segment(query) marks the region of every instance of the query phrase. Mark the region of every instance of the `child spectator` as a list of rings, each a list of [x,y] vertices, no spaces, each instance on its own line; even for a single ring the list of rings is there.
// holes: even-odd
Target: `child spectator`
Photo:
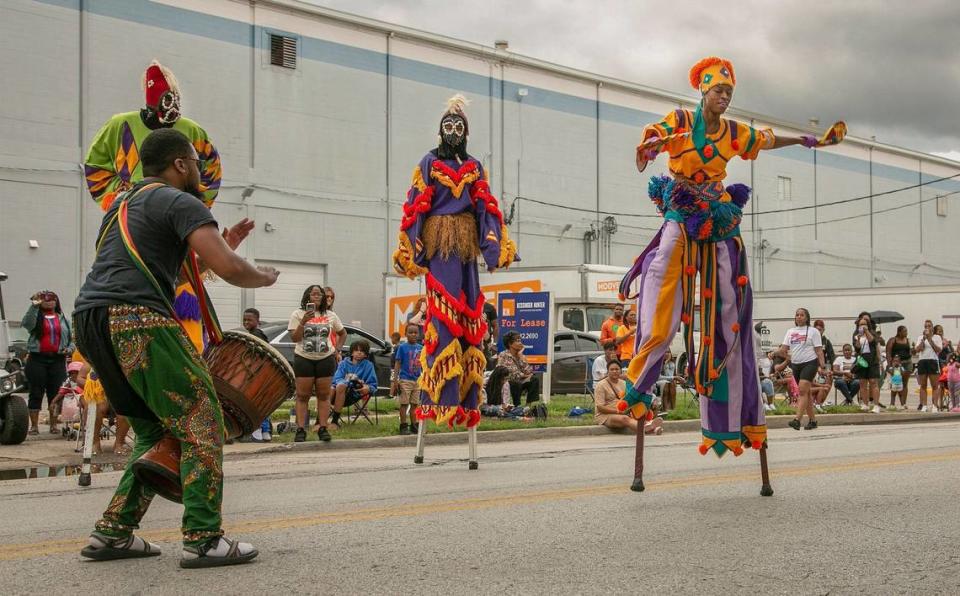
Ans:
[[[242,324],[246,332],[251,334],[265,342],[269,342],[267,337],[260,328],[260,313],[258,309],[254,308],[246,308],[243,314]]]
[[[395,378],[394,385],[391,389],[391,393],[399,397],[400,429],[398,434],[405,435],[418,432],[418,427],[413,414],[420,401],[420,388],[418,382],[421,371],[420,357],[423,346],[419,341],[420,327],[414,323],[407,323],[406,328],[406,343],[402,343],[395,349],[395,360],[393,369]]]
[[[331,422],[340,428],[341,420],[340,410],[345,406],[349,406],[377,392],[377,381],[373,363],[369,360],[370,346],[366,340],[361,339],[352,343],[349,349],[351,357],[340,362],[333,377],[332,386],[335,394],[335,398],[331,416]]]
[[[892,360],[886,371],[890,378],[890,404],[889,408],[893,410],[897,409],[897,398],[899,395],[901,404],[905,407],[906,397],[906,392],[904,389],[904,370],[899,355],[895,355]]]
[[[56,429],[57,417],[62,416],[65,423],[74,421],[74,419],[79,412],[79,397],[82,396],[83,390],[79,382],[79,376],[80,372],[83,367],[83,363],[78,361],[74,361],[67,365],[67,369],[68,377],[61,386],[52,403],[54,415],[50,423],[52,429]]]
[[[949,354],[946,366],[947,370],[947,383],[950,399],[950,412],[960,412],[960,363],[955,354]]]
[[[260,327],[260,310],[251,307],[244,310],[242,321],[242,325],[246,332],[269,344],[269,340]],[[248,440],[255,442],[270,442],[272,439],[272,426],[269,415],[262,423],[260,428],[254,431]]]

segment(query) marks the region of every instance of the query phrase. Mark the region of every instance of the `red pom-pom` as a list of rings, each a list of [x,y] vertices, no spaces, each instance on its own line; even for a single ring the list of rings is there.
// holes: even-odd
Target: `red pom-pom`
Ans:
[[[709,378],[712,380],[717,380],[719,377],[719,373],[715,370],[711,370],[709,373]]]
[[[481,417],[479,410],[470,410],[467,414],[467,422],[466,424],[468,428],[472,428],[478,425],[480,421]]]
[[[704,289],[702,292],[702,296],[707,299],[709,299],[713,297],[713,291],[710,289]]]
[[[710,158],[714,155],[714,151],[713,146],[709,145],[708,145],[703,148],[703,153],[705,157]]]
[[[419,421],[422,421],[428,417],[427,415],[422,408],[417,408],[416,413],[415,411],[416,416]]]
[[[708,346],[712,345],[712,338],[708,336],[704,337],[703,338],[703,342],[704,346]]]
[[[697,202],[697,206],[702,210],[707,210],[709,206],[707,202],[702,200]]]
[[[699,448],[698,449],[701,455],[706,455],[709,450],[709,446],[707,444],[703,443],[699,446]]]
[[[685,267],[685,273],[689,276],[694,276],[696,272],[696,268],[692,265],[689,265]]]
[[[741,446],[737,446],[732,449],[735,456],[739,456],[743,453],[743,449]]]
[[[738,323],[734,323],[731,325],[731,329],[734,333],[738,333],[740,330],[740,326]]]
[[[740,275],[737,279],[737,284],[742,287],[747,285],[748,281],[748,277],[745,275]]]
[[[735,139],[731,141],[731,146],[734,151],[739,151],[740,147],[739,141]]]
[[[756,440],[752,441],[751,446],[754,450],[760,450],[763,444],[759,441]]]
[[[691,318],[689,314],[685,313],[684,312],[681,316],[681,322],[687,325],[689,325],[691,321]]]
[[[654,417],[654,414],[652,410],[648,410],[644,418],[648,421],[652,421]]]
[[[694,181],[699,184],[703,182],[704,180],[704,175],[703,173],[698,171],[694,175]]]
[[[624,400],[619,400],[617,403],[617,408],[618,412],[623,412],[627,410],[628,406],[627,402]]]

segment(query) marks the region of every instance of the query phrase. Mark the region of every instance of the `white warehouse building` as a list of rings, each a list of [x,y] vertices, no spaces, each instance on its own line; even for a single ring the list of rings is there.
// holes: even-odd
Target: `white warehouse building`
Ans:
[[[184,114],[203,125],[222,156],[225,179],[213,212],[224,226],[247,216],[257,221],[256,231],[240,249],[246,257],[282,270],[280,284],[270,289],[242,290],[215,283],[212,289],[225,327],[238,325],[243,307],[256,306],[267,320],[286,320],[306,285],[318,283],[335,287],[340,317],[379,332],[384,327],[384,283],[412,168],[435,143],[440,113],[447,98],[458,91],[469,97],[470,152],[483,162],[505,213],[512,212],[511,229],[526,267],[585,263],[628,265],[660,225],[646,192],[648,175],[666,171],[663,158],[638,176],[633,154],[642,126],[695,99],[517,55],[507,50],[460,41],[289,0],[7,0],[0,5],[0,185],[0,270],[10,275],[2,290],[10,319],[18,319],[31,293],[44,287],[58,292],[69,310],[91,260],[101,213],[89,196],[82,174],[83,155],[97,130],[111,115],[143,107],[140,74],[154,57],[174,70],[183,90]],[[748,183],[755,189],[742,225],[757,291],[948,285],[960,285],[960,268],[950,251],[960,217],[960,163],[851,136],[839,147],[813,151],[794,147],[764,153],[757,162],[731,162],[727,181]],[[731,110],[731,117],[794,134],[813,130],[742,110]]]

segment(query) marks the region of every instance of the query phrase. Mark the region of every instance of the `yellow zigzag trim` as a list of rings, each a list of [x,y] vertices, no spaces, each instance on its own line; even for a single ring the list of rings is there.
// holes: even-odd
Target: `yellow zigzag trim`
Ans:
[[[512,264],[516,256],[517,250],[516,244],[509,236],[508,230],[505,225],[501,225],[501,229],[500,252],[498,260],[498,268],[502,268],[507,267]]]
[[[412,178],[412,186],[416,188],[419,192],[423,192],[426,188],[426,184],[422,176],[422,171],[419,165],[414,168]]]
[[[463,355],[462,349],[459,341],[455,339],[452,343],[445,348],[435,359],[432,367],[428,367],[426,350],[421,350],[421,366],[423,371],[419,380],[420,388],[428,394],[434,404],[438,404],[441,391],[447,382],[452,379],[462,377],[463,369],[461,362]]]
[[[474,170],[463,175],[459,184],[455,184],[449,176],[437,170],[431,170],[430,177],[450,189],[455,198],[459,199],[465,187],[479,179],[479,172]]]
[[[482,389],[483,383],[483,374],[486,364],[486,359],[484,354],[474,346],[470,346],[463,355],[463,371],[460,381],[460,402],[463,402],[472,386],[476,385]]]
[[[394,252],[392,257],[395,270],[400,274],[412,279],[428,273],[429,270],[414,263],[413,250],[406,232],[401,231],[399,235],[398,247]]]

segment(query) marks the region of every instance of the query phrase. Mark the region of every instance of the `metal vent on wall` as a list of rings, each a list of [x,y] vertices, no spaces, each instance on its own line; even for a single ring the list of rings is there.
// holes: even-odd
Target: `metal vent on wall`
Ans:
[[[286,68],[295,69],[297,61],[297,38],[280,35],[270,34],[270,64]]]

